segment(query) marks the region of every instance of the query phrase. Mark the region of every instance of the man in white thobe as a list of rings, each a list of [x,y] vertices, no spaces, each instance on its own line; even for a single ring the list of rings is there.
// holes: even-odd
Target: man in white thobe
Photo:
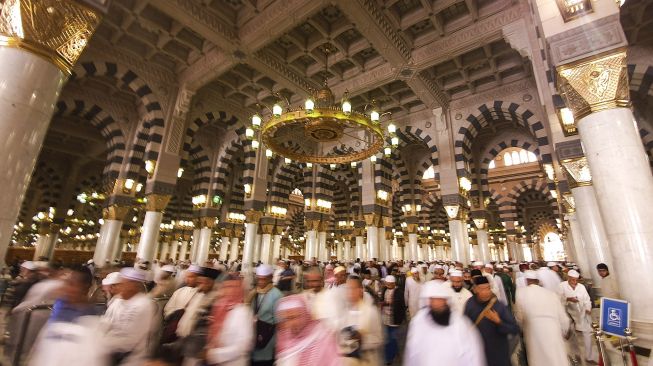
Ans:
[[[491,288],[496,297],[497,297],[498,301],[505,305],[508,305],[508,301],[502,281],[500,277],[494,274],[494,268],[492,264],[486,264],[484,267],[483,274],[488,280],[491,286]]]
[[[164,317],[168,317],[177,310],[184,309],[189,305],[190,301],[197,292],[196,286],[197,284],[197,276],[201,271],[200,267],[192,264],[186,271],[184,278],[185,286],[178,289],[174,292],[164,308]]]
[[[465,309],[465,305],[468,299],[474,295],[463,286],[464,282],[463,277],[463,273],[458,270],[452,270],[449,275],[449,281],[445,282],[452,288],[453,292],[451,302],[451,308],[453,312],[463,315]]]
[[[469,319],[450,310],[450,305],[453,290],[446,284],[436,281],[429,281],[422,289],[422,297],[428,301],[429,306],[421,309],[410,323],[409,327],[403,365],[425,366],[434,364],[452,366],[485,366],[486,362],[482,340],[478,331]]]
[[[573,337],[570,347],[571,352],[576,356],[582,353],[580,349],[581,345],[577,343],[577,338],[582,337],[585,351],[585,361],[597,362],[598,358],[594,353],[592,348],[591,305],[591,299],[585,287],[577,282],[581,274],[574,270],[568,272],[568,280],[559,284],[559,292],[562,304],[566,307],[566,311],[571,317],[574,322],[577,337]]]
[[[549,262],[546,267],[542,267],[537,270],[537,276],[539,280],[540,285],[545,288],[557,294],[561,280],[557,273],[549,268],[557,265],[553,262]]]
[[[120,300],[111,302],[103,318],[108,325],[108,330],[104,335],[104,343],[114,360],[120,360],[117,364],[123,366],[133,366],[142,365],[146,360],[148,342],[154,321],[155,311],[155,305],[151,298],[143,293],[144,285],[147,279],[147,275],[143,270],[127,267],[120,270],[121,282],[119,286],[119,294]]]
[[[406,305],[407,305],[410,317],[414,317],[417,313],[420,307],[419,304],[420,295],[420,291],[422,284],[420,280],[421,273],[420,275],[418,268],[413,267],[411,271],[412,276],[406,278],[404,293],[404,300]]]
[[[564,365],[568,364],[563,336],[569,331],[570,321],[556,293],[539,286],[538,274],[529,269],[524,275],[527,282],[527,286],[519,289],[516,294],[516,300],[514,310],[516,319],[522,328],[525,342],[529,366],[541,366]]]

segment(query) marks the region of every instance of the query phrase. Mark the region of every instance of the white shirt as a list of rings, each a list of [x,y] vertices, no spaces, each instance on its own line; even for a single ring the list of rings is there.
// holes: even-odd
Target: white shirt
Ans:
[[[420,308],[420,297],[419,299],[422,284],[414,279],[415,278],[411,276],[406,279],[405,287],[404,292],[404,300],[408,308],[410,316],[415,316]]]
[[[192,297],[197,293],[197,289],[193,287],[186,286],[178,289],[173,293],[171,297],[166,304],[164,308],[164,317],[168,316],[177,310],[185,308],[189,303]]]
[[[182,337],[182,338],[187,336],[191,333],[193,328],[195,324],[204,299],[207,294],[197,291],[195,295],[191,299],[185,309],[184,315],[180,318],[176,331],[177,336]]]
[[[452,287],[453,293],[450,304],[452,312],[456,312],[461,315],[463,315],[465,309],[466,301],[474,295],[470,291],[463,287],[460,292],[456,292]],[[446,284],[451,287],[451,282],[447,281]]]
[[[404,356],[403,365],[420,366],[428,366],[436,364],[450,366],[486,366],[486,361],[481,336],[469,319],[455,312],[451,313],[449,326],[442,326],[434,322],[430,314],[430,308],[426,307],[420,310],[410,323],[409,327]]]
[[[138,293],[128,300],[113,301],[107,310],[107,314],[103,318],[104,322],[108,324],[108,330],[104,335],[104,342],[110,353],[123,352],[131,352],[130,356],[120,365],[131,366],[141,365],[145,359],[149,337],[154,322],[155,310],[155,304],[149,297],[142,293]]]
[[[576,330],[581,331],[588,332],[592,330],[591,325],[591,316],[585,312],[587,311],[591,311],[591,299],[586,289],[582,284],[578,283],[575,288],[572,288],[568,281],[564,281],[559,284],[559,292],[563,306],[565,306],[567,311],[571,316],[574,321]],[[577,298],[579,302],[573,302],[566,300],[569,298]]]
[[[382,364],[380,351],[383,344],[383,337],[384,333],[380,313],[376,306],[363,300],[355,305],[348,305],[339,320],[337,330],[338,332],[346,327],[351,326],[361,334],[362,343],[360,349],[362,352],[362,357],[355,365],[367,365],[374,366]],[[348,358],[344,357],[341,359],[345,365],[353,364],[346,361],[352,361]]]
[[[248,366],[250,361],[250,353],[254,345],[254,327],[245,325],[254,323],[251,307],[241,304],[232,309],[227,315],[224,321],[221,332],[216,337],[217,339],[209,341],[209,343],[206,355],[208,364],[217,364],[223,366]]]

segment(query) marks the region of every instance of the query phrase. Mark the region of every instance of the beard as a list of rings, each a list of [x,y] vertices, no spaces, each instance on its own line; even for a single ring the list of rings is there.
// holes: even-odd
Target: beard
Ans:
[[[452,285],[452,289],[457,293],[461,292],[462,288],[462,286],[460,287],[453,287]]]
[[[449,307],[448,307],[444,310],[440,311],[436,311],[432,309],[431,308],[430,314],[433,321],[437,324],[443,326],[448,326],[449,324],[451,312]]]
[[[464,280],[465,284],[469,285],[467,286],[472,286],[472,281],[470,280]]]

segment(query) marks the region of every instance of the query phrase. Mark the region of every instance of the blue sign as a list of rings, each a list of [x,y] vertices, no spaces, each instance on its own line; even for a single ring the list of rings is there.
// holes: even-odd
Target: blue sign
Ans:
[[[601,298],[600,328],[607,334],[619,337],[625,337],[625,329],[630,327],[630,305],[627,301],[623,300],[608,298]]]

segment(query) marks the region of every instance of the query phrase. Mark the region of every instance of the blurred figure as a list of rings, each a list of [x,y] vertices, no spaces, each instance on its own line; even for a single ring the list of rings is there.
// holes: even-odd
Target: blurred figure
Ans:
[[[145,361],[149,336],[154,322],[155,306],[149,297],[143,293],[145,283],[147,279],[144,272],[135,268],[127,267],[120,270],[121,281],[118,286],[118,299],[112,301],[103,318],[108,325],[108,329],[104,337],[103,343],[110,354],[112,365],[139,366]]]
[[[578,283],[580,275],[575,269],[568,272],[568,280],[559,284],[559,292],[562,303],[565,307],[566,311],[572,318],[576,332],[575,337],[572,338],[571,350],[576,358],[581,353],[581,345],[576,340],[582,336],[586,362],[597,363],[598,357],[594,354],[592,346],[591,308],[592,308],[590,297],[585,287]]]
[[[549,290],[557,294],[561,280],[557,273],[552,270],[553,267],[557,267],[557,264],[553,262],[548,262],[546,267],[541,267],[536,271],[540,286]]]
[[[431,281],[424,285],[422,292],[422,297],[427,299],[429,306],[420,310],[410,323],[409,327],[403,364],[414,366],[440,365],[455,366],[486,366],[481,338],[478,332],[470,321],[462,315],[452,312],[449,304],[452,296],[452,289],[445,284],[435,281]]]
[[[327,321],[327,319],[331,319],[333,316],[334,307],[329,303],[327,291],[323,287],[324,283],[321,272],[315,267],[309,267],[304,273],[303,279],[304,289],[302,293],[314,319]]]
[[[347,296],[346,308],[338,322],[338,342],[343,365],[356,366],[375,366],[381,364],[381,355],[380,350],[383,344],[383,332],[380,314],[376,306],[364,300],[364,290],[360,278],[356,276],[350,276],[346,282]]]
[[[31,261],[25,261],[19,266],[20,270],[19,274],[11,285],[14,287],[13,296],[13,301],[10,307],[14,308],[23,301],[23,300],[30,288],[40,280],[37,270],[37,266]]]
[[[110,272],[102,281],[102,288],[104,295],[106,306],[108,307],[113,300],[115,299],[118,294],[119,290],[119,286],[118,285],[121,281],[119,272]]]
[[[485,277],[477,277],[474,289],[474,296],[467,301],[464,310],[464,315],[468,317],[470,321],[474,322],[480,332],[484,346],[485,354],[488,366],[511,366],[510,359],[510,353],[508,335],[515,335],[519,333],[519,328],[514,317],[507,306],[498,301],[492,292],[490,285]]]
[[[151,298],[169,297],[173,294],[176,289],[177,285],[173,275],[174,275],[175,270],[174,266],[170,265],[163,265],[160,269],[155,280],[156,285],[148,294]]]
[[[108,365],[108,356],[100,343],[103,332],[100,326],[99,318],[95,316],[94,305],[89,302],[88,293],[93,281],[92,275],[89,269],[85,267],[78,267],[68,272],[64,279],[64,283],[60,290],[60,295],[55,302],[49,321],[42,331],[34,347],[29,364],[34,366],[49,365],[53,366],[94,365],[101,366]]]
[[[191,299],[196,292],[197,276],[201,271],[200,266],[192,265],[185,271],[184,280],[185,285],[174,292],[164,308],[164,318],[170,317],[174,313],[184,309],[187,307]],[[177,321],[184,314],[177,314]]]
[[[283,296],[280,290],[273,286],[272,282],[273,268],[265,263],[256,267],[256,286],[248,295],[246,302],[251,308],[253,313],[256,318],[256,341],[255,348],[251,355],[253,366],[273,366],[275,358],[276,331],[275,327],[276,321],[275,314],[275,310],[277,303]]]
[[[253,324],[254,320],[251,309],[244,302],[244,291],[241,278],[233,276],[228,276],[220,287],[218,298],[212,308],[211,319],[207,341],[206,362],[211,365],[236,366],[248,366],[250,361],[250,353],[254,344],[254,328],[246,325]]]
[[[312,318],[309,310],[304,299],[301,295],[292,295],[279,300],[276,310],[276,315],[279,320],[278,338],[276,347],[277,355],[276,366],[295,366],[299,365],[322,366],[337,366],[342,365],[338,357],[335,335],[319,321]]]
[[[420,291],[422,284],[420,280],[420,273],[417,267],[413,267],[410,272],[412,276],[406,278],[406,281],[404,295],[404,300],[407,305],[409,315],[411,318],[415,316],[420,308],[419,304],[420,296]]]
[[[397,331],[399,327],[405,320],[406,308],[403,293],[403,288],[397,286],[397,282],[396,277],[392,275],[387,275],[384,281],[384,288],[382,294],[382,319],[385,330],[385,343],[384,354],[385,364],[392,364],[399,351],[399,347],[397,339]]]
[[[516,294],[516,301],[514,309],[517,321],[522,327],[529,366],[540,366],[563,365],[568,363],[565,346],[563,338],[568,332],[570,324],[569,319],[556,293],[539,286],[538,273],[532,270],[527,270],[524,274],[527,286],[519,289]],[[550,273],[557,277],[555,273]]]
[[[279,277],[275,285],[278,289],[284,293],[288,293],[292,291],[292,283],[295,278],[295,274],[285,261],[280,260],[278,265],[281,270],[278,274]]]

